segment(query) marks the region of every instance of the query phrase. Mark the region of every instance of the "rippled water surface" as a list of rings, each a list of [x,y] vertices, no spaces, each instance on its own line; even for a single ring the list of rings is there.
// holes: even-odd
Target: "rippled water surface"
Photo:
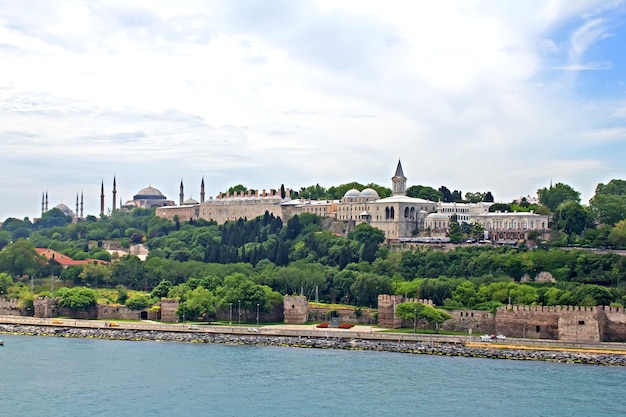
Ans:
[[[330,416],[626,416],[626,368],[524,361],[509,361],[375,352],[154,342],[138,342],[1,335],[6,345],[0,348],[0,416]]]

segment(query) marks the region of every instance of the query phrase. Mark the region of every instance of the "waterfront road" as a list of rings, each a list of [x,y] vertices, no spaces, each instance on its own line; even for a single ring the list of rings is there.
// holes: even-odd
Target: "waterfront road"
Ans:
[[[461,336],[402,333],[391,332],[387,329],[370,326],[357,325],[349,329],[327,328],[317,328],[314,324],[302,325],[272,325],[257,327],[251,327],[247,324],[237,325],[210,325],[200,324],[166,323],[147,321],[86,320],[65,318],[38,318],[23,316],[0,315],[0,324],[13,324],[58,327],[101,329],[139,330],[175,332],[203,332],[221,334],[230,334],[276,336],[324,337],[331,338],[396,341],[418,341],[433,344],[443,343],[460,344],[477,347],[481,347],[542,350],[569,350],[626,354],[626,343],[609,342],[593,343],[579,343],[554,340],[510,338],[485,343],[481,343],[478,336]]]

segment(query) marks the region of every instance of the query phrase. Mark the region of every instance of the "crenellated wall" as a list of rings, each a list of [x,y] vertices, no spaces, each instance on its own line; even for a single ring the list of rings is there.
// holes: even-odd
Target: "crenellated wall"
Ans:
[[[487,311],[471,310],[459,310],[449,311],[452,318],[441,325],[444,330],[460,332],[470,332],[475,335],[482,334],[503,334],[511,337],[561,340],[571,342],[579,342],[626,341],[626,312],[624,307],[594,306],[548,306],[508,305],[497,308],[495,315]],[[433,305],[430,300],[405,299],[399,295],[380,295],[378,299],[378,323],[380,327],[388,328],[411,327],[413,323],[403,322],[394,315],[395,306],[403,302],[419,302]]]
[[[624,307],[617,307],[603,306],[603,312],[606,317],[606,320],[604,326],[604,341],[626,341],[626,312]]]
[[[8,299],[0,296],[0,315],[28,315],[28,310],[19,306],[19,299]]]
[[[509,305],[498,308],[496,314],[495,321],[496,321],[494,333],[501,333],[513,337],[543,339],[559,339],[559,313],[557,307],[537,306],[513,306]]]
[[[400,304],[406,302],[413,302],[425,304],[433,306],[434,305],[432,300],[410,298],[406,298],[401,295],[392,295],[384,294],[378,296],[378,326],[385,328],[398,328],[402,327],[402,319],[395,316],[395,307]]]
[[[623,307],[598,306],[594,307],[576,306],[537,306],[509,305],[498,308],[495,315],[488,312],[471,310],[451,311],[452,319],[444,323],[443,328],[447,330],[467,332],[471,328],[473,333],[502,334],[512,337],[539,339],[549,339],[578,342],[626,341],[626,313]]]
[[[58,298],[42,297],[38,297],[33,300],[34,313],[33,316],[39,318],[50,318],[62,316],[66,316],[79,319],[100,319],[123,320],[137,320],[141,318],[141,312],[132,310],[125,306],[121,305],[103,305],[99,304],[87,310],[79,310],[61,307],[58,306]]]

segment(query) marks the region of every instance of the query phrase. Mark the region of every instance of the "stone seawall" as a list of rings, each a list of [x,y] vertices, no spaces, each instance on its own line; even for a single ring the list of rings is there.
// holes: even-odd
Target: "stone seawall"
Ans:
[[[0,333],[39,336],[49,336],[79,338],[92,338],[116,340],[233,344],[267,346],[378,351],[419,354],[517,360],[531,360],[602,365],[626,366],[626,355],[620,354],[520,349],[467,346],[461,343],[433,343],[414,341],[368,340],[327,335],[318,337],[306,336],[292,336],[260,335],[180,331],[172,332],[156,330],[141,330],[125,329],[57,327],[15,324],[2,324],[0,328]]]

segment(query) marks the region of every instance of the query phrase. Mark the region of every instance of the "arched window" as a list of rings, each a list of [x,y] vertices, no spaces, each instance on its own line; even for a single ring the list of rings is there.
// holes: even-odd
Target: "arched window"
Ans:
[[[411,207],[410,212],[410,219],[414,219],[416,218],[415,213],[415,208],[413,207]]]
[[[393,219],[395,218],[395,212],[394,207],[391,207],[390,210],[390,218]]]
[[[386,207],[385,210],[385,219],[390,219],[390,212],[389,207]]]
[[[404,217],[405,219],[409,218],[409,208],[407,207],[405,207],[404,213]]]

